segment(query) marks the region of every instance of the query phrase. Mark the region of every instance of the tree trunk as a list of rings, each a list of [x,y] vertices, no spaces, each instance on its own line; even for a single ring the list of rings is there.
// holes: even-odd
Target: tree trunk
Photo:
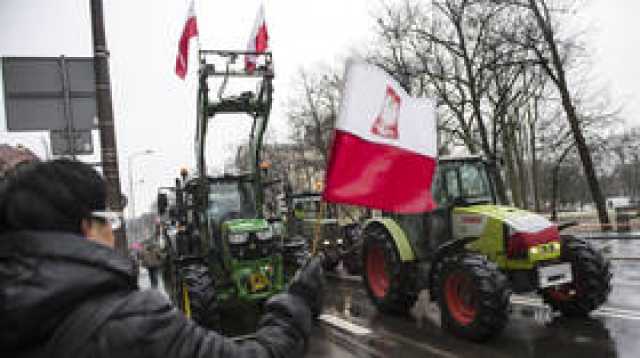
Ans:
[[[520,189],[520,193],[522,204],[522,209],[529,209],[529,200],[527,187],[528,181],[523,155],[524,157],[524,143],[521,137],[520,143],[520,147],[516,156],[517,164],[518,168]]]
[[[583,166],[583,170],[598,212],[599,219],[603,230],[608,230],[609,219],[606,208],[606,204],[594,168],[590,152],[585,140],[575,108],[573,104],[566,79],[563,63],[554,36],[550,18],[546,5],[545,0],[540,0],[546,15],[543,15],[538,5],[538,0],[529,0],[530,7],[543,34],[546,43],[549,48],[551,55],[551,64],[555,70],[555,75],[547,65],[545,69],[548,73],[553,78],[561,97],[563,109],[569,122],[574,140],[576,146]]]
[[[513,154],[513,141],[511,127],[510,123],[506,123],[502,131],[502,140],[504,157],[505,165],[505,169],[507,181],[509,182],[512,196],[513,205],[517,207],[521,207],[521,202],[519,192],[519,185],[517,180],[514,165]]]
[[[534,102],[534,114],[535,118],[529,121],[530,131],[530,136],[531,166],[531,174],[532,190],[534,202],[534,210],[537,212],[541,212],[541,209],[539,193],[539,177],[537,161],[536,142],[536,131],[535,124],[538,117],[537,113],[538,109],[537,98]]]
[[[558,180],[558,176],[559,166],[560,162],[558,162],[554,168],[552,173],[553,177],[552,184],[552,191],[551,210],[552,214],[551,215],[551,220],[553,221],[557,221],[557,202]]]

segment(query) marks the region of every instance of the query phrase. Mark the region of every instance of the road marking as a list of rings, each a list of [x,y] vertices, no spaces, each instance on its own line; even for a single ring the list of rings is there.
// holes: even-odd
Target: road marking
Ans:
[[[330,325],[335,327],[346,331],[355,335],[368,335],[372,333],[370,329],[353,323],[333,315],[327,314],[323,314],[319,316],[319,319]]]
[[[454,358],[458,358],[458,356],[450,352],[430,345],[426,343],[414,341],[413,339],[408,338],[395,334],[385,331],[382,336],[388,337],[399,342],[410,345],[439,356],[441,357]]]
[[[597,316],[609,318],[617,318],[633,320],[640,320],[640,310],[630,310],[604,306],[596,310],[591,313],[592,315]],[[550,307],[541,300],[534,298],[517,295],[512,295],[511,301],[513,304],[526,305],[536,307],[543,308]]]
[[[341,346],[351,353],[357,356],[363,356],[362,353],[367,353],[366,357],[371,358],[386,358],[386,355],[382,353],[375,349],[372,345],[360,342],[359,340],[349,339],[349,334],[341,331],[337,329],[330,329],[327,333],[327,339],[332,342]]]
[[[630,320],[640,320],[640,312],[635,315],[636,316],[626,314],[622,314],[603,312],[599,310],[596,311],[592,312],[593,317],[594,316],[598,316],[608,318],[616,318]]]

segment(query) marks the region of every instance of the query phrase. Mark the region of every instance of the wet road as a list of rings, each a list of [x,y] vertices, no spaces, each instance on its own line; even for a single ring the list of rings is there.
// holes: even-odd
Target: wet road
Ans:
[[[584,357],[640,357],[640,261],[628,258],[640,257],[640,241],[629,242],[599,242],[594,244],[600,247],[609,246],[605,250],[611,257],[625,257],[623,261],[612,261],[614,278],[613,290],[607,303],[587,320],[557,317],[535,296],[513,296],[510,320],[503,334],[486,343],[478,344],[456,338],[441,330],[436,321],[425,321],[420,325],[411,317],[380,315],[370,303],[360,280],[355,277],[333,277],[330,281],[331,287],[325,313],[343,319],[354,326],[333,322],[323,324],[343,333],[341,343],[357,356],[362,357]],[[361,330],[353,333],[354,327]]]
[[[456,338],[441,330],[435,321],[425,321],[419,324],[411,317],[380,315],[371,304],[358,277],[340,276],[330,277],[325,302],[325,313],[314,329],[308,357],[449,357],[542,357],[546,358],[561,357],[634,357],[640,356],[640,261],[632,258],[640,256],[640,240],[630,241],[595,241],[594,245],[604,250],[609,256],[626,259],[612,261],[613,275],[613,290],[607,303],[588,320],[567,319],[553,316],[548,308],[536,296],[513,296],[510,320],[504,332],[490,342],[479,344]],[[148,287],[148,278],[142,269],[141,286]]]
[[[341,336],[334,328],[321,323],[319,323],[313,327],[312,338],[309,344],[309,351],[306,357],[313,358],[328,357],[345,358],[358,357],[353,352],[352,345],[344,338],[336,338]],[[139,284],[142,289],[150,289],[150,280],[146,269],[142,268],[140,271]],[[159,279],[159,285],[158,290],[164,293],[163,281]]]

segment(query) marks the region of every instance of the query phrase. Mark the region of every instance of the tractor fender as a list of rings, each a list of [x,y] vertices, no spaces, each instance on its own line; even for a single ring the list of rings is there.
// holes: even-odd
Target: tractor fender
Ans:
[[[428,286],[432,300],[437,300],[437,284],[435,277],[439,267],[440,262],[447,256],[457,252],[461,252],[465,250],[465,246],[469,243],[478,239],[478,237],[469,237],[461,239],[448,241],[438,246],[433,255],[430,270],[429,269]]]
[[[414,251],[403,229],[391,218],[376,218],[368,220],[365,224],[363,232],[365,232],[371,228],[378,225],[382,225],[392,238],[394,241],[402,262],[408,262],[415,261],[416,259]]]

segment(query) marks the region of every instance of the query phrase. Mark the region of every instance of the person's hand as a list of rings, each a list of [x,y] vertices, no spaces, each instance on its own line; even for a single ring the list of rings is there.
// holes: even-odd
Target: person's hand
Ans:
[[[320,255],[310,258],[296,273],[289,285],[288,292],[303,298],[310,308],[314,318],[316,318],[322,311],[324,291],[325,281],[323,265],[324,256]]]

